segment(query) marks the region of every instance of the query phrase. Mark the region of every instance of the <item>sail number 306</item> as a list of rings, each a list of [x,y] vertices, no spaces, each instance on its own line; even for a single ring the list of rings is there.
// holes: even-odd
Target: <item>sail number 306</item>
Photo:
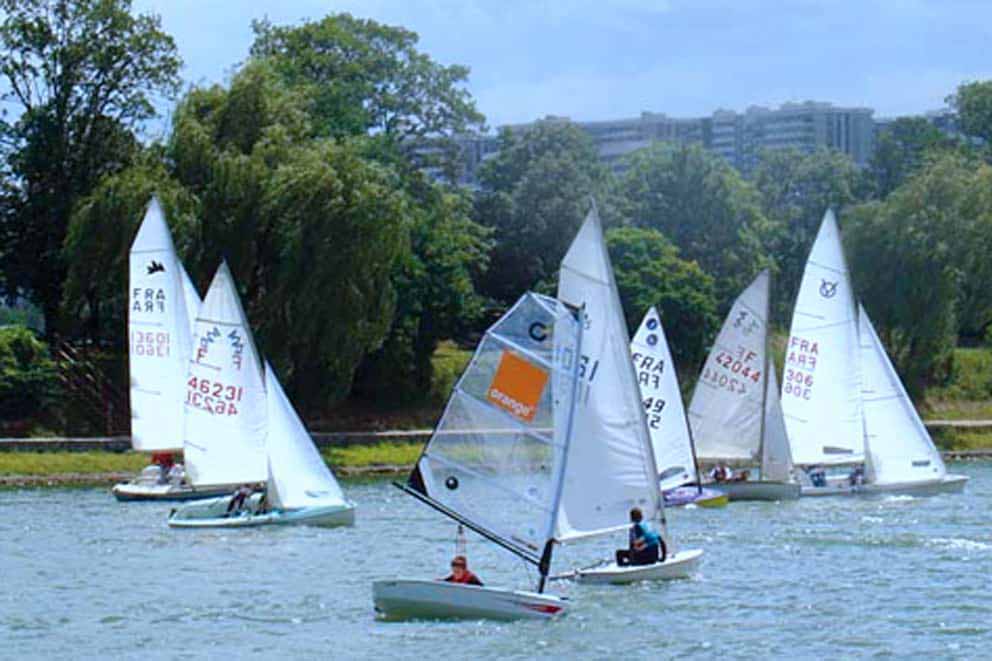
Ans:
[[[187,383],[187,392],[186,403],[196,408],[220,415],[238,415],[238,410],[236,404],[242,400],[243,394],[243,388],[224,384],[201,378],[191,377]]]

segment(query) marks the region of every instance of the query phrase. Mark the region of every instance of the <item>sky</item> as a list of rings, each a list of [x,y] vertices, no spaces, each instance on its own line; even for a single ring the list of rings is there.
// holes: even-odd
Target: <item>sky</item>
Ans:
[[[413,30],[420,35],[420,49],[442,64],[463,64],[471,68],[468,88],[491,127],[531,120],[551,114],[585,121],[637,116],[644,110],[678,117],[707,116],[719,107],[742,111],[750,105],[776,106],[786,101],[814,100],[872,108],[877,118],[919,113],[943,107],[945,98],[960,82],[991,78],[992,3],[985,0],[555,0],[134,0],[135,10],[160,14],[165,29],[172,35],[185,62],[183,77],[189,84],[224,82],[246,56],[252,40],[251,20],[266,17],[275,24],[294,24],[340,11]]]

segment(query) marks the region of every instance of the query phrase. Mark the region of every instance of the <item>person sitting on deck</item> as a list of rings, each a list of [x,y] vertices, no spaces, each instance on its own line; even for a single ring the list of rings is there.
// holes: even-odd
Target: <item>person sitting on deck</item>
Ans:
[[[185,477],[185,470],[182,463],[175,463],[170,467],[166,476],[167,482],[173,485],[180,485]]]
[[[451,560],[451,574],[444,578],[442,581],[470,585],[483,586],[482,581],[472,572],[468,569],[466,556],[458,555]]]
[[[151,464],[159,466],[160,475],[158,479],[158,484],[168,484],[168,474],[173,465],[174,461],[173,456],[171,452],[153,452],[151,458]]]
[[[235,512],[239,512],[244,508],[246,499],[251,496],[254,490],[252,484],[243,484],[234,492],[228,505],[226,514],[230,515]]]
[[[815,487],[826,487],[827,485],[826,473],[823,467],[819,466],[814,466],[809,469],[808,474],[811,484]]]
[[[860,465],[855,467],[852,471],[849,476],[849,482],[852,487],[861,486],[864,484],[864,467]]]
[[[709,475],[714,482],[723,482],[728,480],[731,473],[729,468],[724,463],[718,463],[710,470]]]
[[[647,565],[654,564],[660,560],[661,539],[658,533],[653,530],[649,523],[643,521],[643,515],[641,510],[636,507],[630,510],[630,519],[632,523],[629,533],[629,549],[616,550],[616,562],[618,566]]]

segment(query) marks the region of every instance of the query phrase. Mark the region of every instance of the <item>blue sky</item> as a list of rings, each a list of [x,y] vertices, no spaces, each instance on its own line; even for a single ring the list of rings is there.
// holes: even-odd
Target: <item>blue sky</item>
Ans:
[[[830,2],[814,0],[598,0],[134,0],[136,9],[160,14],[166,29],[174,36],[185,62],[184,77],[190,83],[222,82],[247,53],[251,40],[250,20],[267,16],[272,22],[290,24],[340,11],[406,27],[421,35],[420,47],[439,62],[466,64],[472,69],[468,87],[491,126],[530,120],[550,113],[588,120],[636,116],[644,109],[678,117],[704,115],[720,107],[741,110],[752,104],[770,105],[809,99],[873,107],[878,117],[918,113],[943,106],[943,100],[961,81],[992,78],[989,51],[992,41],[992,2],[969,0],[837,0]]]

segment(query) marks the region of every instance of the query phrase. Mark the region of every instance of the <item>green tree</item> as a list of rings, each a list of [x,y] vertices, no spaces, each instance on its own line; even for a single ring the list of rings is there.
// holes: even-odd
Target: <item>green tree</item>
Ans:
[[[957,112],[961,130],[967,135],[980,138],[987,144],[992,144],[992,81],[976,81],[960,85],[954,95],[950,96],[947,100]]]
[[[713,279],[694,262],[681,259],[677,248],[657,230],[624,227],[607,230],[606,238],[628,327],[632,334],[638,328],[645,312],[653,305],[658,308],[665,327],[665,332],[677,366],[682,374],[694,376],[704,358],[714,331],[718,323]]]
[[[35,337],[31,331],[21,326],[2,326],[0,330],[0,425],[26,420],[35,420],[54,402],[58,392],[58,377],[55,365],[48,353],[46,345]]]
[[[635,226],[656,229],[673,242],[684,259],[697,262],[703,270],[714,278],[715,290],[722,312],[766,262],[760,240],[766,224],[755,189],[722,159],[696,146],[678,146],[667,143],[656,143],[650,147],[634,153],[628,158],[626,171],[620,181],[621,208],[627,220]]]
[[[131,161],[137,150],[133,128],[154,115],[152,96],[173,94],[178,88],[180,62],[172,39],[162,31],[158,17],[132,14],[130,0],[0,0],[0,72],[6,88],[2,98],[13,110],[13,122],[3,122],[4,153],[15,190],[5,197],[6,207],[0,215],[0,240],[3,244],[2,265],[7,293],[26,293],[43,309],[48,333],[64,331],[58,319],[66,267],[61,251],[72,209],[79,199],[92,191],[102,176],[118,171]]]
[[[877,196],[883,198],[893,191],[924,164],[927,154],[935,150],[952,148],[957,142],[947,136],[925,118],[921,117],[901,117],[888,124],[879,132],[874,151],[870,160],[867,173]]]
[[[499,152],[479,171],[482,189],[475,199],[475,219],[482,225],[492,230],[495,243],[488,272],[482,284],[482,292],[503,304],[509,304],[525,291],[555,279],[559,264],[588,211],[591,198],[607,200],[612,182],[610,173],[600,162],[590,137],[573,123],[555,121],[543,121],[518,133],[506,129],[501,132]],[[609,218],[609,209],[606,205],[603,215]]]
[[[759,193],[762,210],[768,221],[761,241],[774,260],[777,272],[772,310],[776,322],[787,324],[795,301],[807,257],[825,212],[830,207],[839,213],[859,198],[862,186],[861,175],[852,161],[841,152],[820,150],[806,155],[794,149],[762,151],[753,175],[753,182]]]

